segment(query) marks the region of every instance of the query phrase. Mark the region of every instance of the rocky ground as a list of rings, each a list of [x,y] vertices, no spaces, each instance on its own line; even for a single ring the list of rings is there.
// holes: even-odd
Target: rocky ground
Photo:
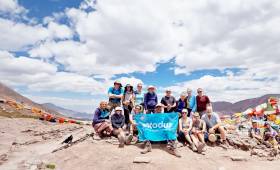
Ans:
[[[60,124],[45,122],[36,119],[16,118],[8,118],[0,117],[0,169],[6,170],[21,169],[50,169],[54,168],[63,170],[78,169],[125,169],[162,169],[206,169],[210,170],[253,169],[276,169],[280,167],[280,160],[278,155],[269,155],[271,150],[253,143],[249,138],[243,139],[232,135],[230,139],[235,141],[228,149],[220,147],[207,147],[206,155],[200,155],[191,151],[186,147],[178,148],[183,158],[177,158],[166,152],[163,145],[155,145],[152,152],[145,155],[140,155],[141,145],[131,145],[121,149],[118,148],[116,138],[101,140],[95,136],[91,137],[92,132],[92,128],[87,125]],[[64,145],[60,143],[70,135],[73,135],[73,141],[78,141],[71,145]],[[132,163],[137,159],[146,161],[149,163]],[[254,154],[254,152],[263,152],[264,155]]]

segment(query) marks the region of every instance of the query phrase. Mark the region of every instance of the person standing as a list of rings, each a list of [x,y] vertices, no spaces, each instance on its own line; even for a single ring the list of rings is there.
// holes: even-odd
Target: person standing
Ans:
[[[197,91],[198,95],[196,97],[197,108],[197,112],[199,112],[200,116],[200,117],[206,113],[206,109],[207,105],[211,104],[210,101],[209,97],[203,94],[203,90],[202,88],[198,88]]]
[[[114,84],[114,86],[109,88],[108,92],[109,100],[109,104],[108,104],[110,108],[110,112],[111,111],[117,107],[121,106],[121,101],[123,97],[123,92],[122,85],[119,81],[115,81]]]
[[[161,104],[163,104],[165,114],[166,113],[170,113],[175,111],[176,107],[176,101],[175,97],[171,95],[172,93],[173,92],[169,89],[166,90],[166,94],[161,100]]]
[[[156,106],[158,102],[158,98],[156,93],[155,90],[156,90],[154,86],[149,86],[148,88],[148,92],[145,94],[144,99],[144,107],[146,111],[147,114],[152,113],[154,113],[155,109]]]
[[[186,102],[186,106],[188,111],[188,115],[187,115],[188,117],[192,116],[194,112],[196,112],[197,107],[197,103],[196,96],[192,95],[192,90],[188,88],[187,91],[187,96],[185,100]]]
[[[186,109],[186,102],[185,101],[186,97],[186,93],[184,92],[182,92],[179,99],[178,100],[176,106],[177,104],[176,112],[180,113],[181,114],[182,114],[182,110],[185,109]]]
[[[140,83],[138,84],[137,85],[137,90],[134,91],[135,97],[135,105],[142,105],[143,108],[144,106],[144,92],[142,90],[142,84]]]

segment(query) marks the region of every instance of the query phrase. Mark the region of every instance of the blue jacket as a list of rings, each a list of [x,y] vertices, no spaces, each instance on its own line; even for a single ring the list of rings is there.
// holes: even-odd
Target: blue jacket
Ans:
[[[186,103],[185,99],[184,101],[180,98],[177,102],[177,110],[176,111],[180,113],[182,112],[182,110],[186,108]]]
[[[155,109],[156,106],[158,102],[157,94],[155,93],[149,93],[149,92],[145,94],[144,99],[144,105],[145,109]]]
[[[196,96],[192,95],[189,99],[188,95],[185,100],[186,100],[187,107],[190,109],[192,109],[192,112],[196,112],[197,108],[197,105]]]
[[[93,119],[93,123],[92,121],[93,125],[94,125],[105,121],[106,119],[109,120],[109,117],[110,113],[108,109],[105,109],[103,110],[99,108],[98,107],[95,111]]]

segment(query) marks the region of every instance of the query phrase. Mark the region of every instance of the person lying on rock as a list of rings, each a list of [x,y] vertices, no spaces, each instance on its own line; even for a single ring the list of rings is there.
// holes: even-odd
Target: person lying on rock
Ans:
[[[115,109],[115,113],[111,116],[111,120],[113,129],[113,135],[117,137],[119,141],[119,147],[122,148],[123,148],[125,143],[130,143],[130,140],[131,142],[133,136],[131,134],[128,136],[126,136],[124,129],[123,130],[125,123],[125,117],[123,113],[123,109],[120,107],[116,107]]]
[[[188,110],[187,109],[183,109],[182,112],[182,116],[179,121],[179,131],[178,135],[181,140],[185,141],[190,144],[190,146],[193,151],[197,151],[197,149],[193,142],[192,141],[190,136],[192,125],[192,121],[188,116],[187,118],[188,112]]]
[[[205,121],[209,136],[211,134],[215,134],[219,133],[221,138],[220,141],[222,144],[226,144],[226,132],[224,128],[221,124],[221,121],[218,114],[214,112],[213,113],[213,109],[211,105],[212,104],[208,104],[206,108],[206,114],[203,115],[201,119]]]
[[[107,109],[107,102],[105,101],[101,101],[99,106],[95,111],[92,123],[92,125],[96,133],[101,137],[110,136],[112,132],[113,128],[112,129],[111,123],[109,118],[110,114],[109,109]]]
[[[155,142],[152,141],[152,143],[165,143],[167,142],[167,151],[171,154],[175,156],[180,158],[182,156],[178,153],[177,149],[176,140],[166,140],[168,141]],[[144,151],[140,152],[143,154],[145,154],[152,151],[152,148],[151,141],[147,140],[148,141],[144,141]],[[163,113],[163,105],[161,104],[157,104],[155,108],[155,113],[153,114],[158,114]]]
[[[260,142],[262,142],[263,138],[262,139],[260,128],[258,126],[258,121],[254,119],[252,119],[252,127],[250,129],[249,133],[250,137],[251,137],[255,139]]]
[[[204,138],[206,131],[206,124],[202,119],[201,121],[200,116],[198,112],[194,112],[193,114],[193,118],[191,134],[191,138],[194,144],[197,149],[198,153],[203,153],[201,152],[205,151],[205,146],[206,146]]]

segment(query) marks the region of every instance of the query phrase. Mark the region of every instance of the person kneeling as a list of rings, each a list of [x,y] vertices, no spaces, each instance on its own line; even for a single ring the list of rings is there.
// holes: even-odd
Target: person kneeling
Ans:
[[[191,138],[193,141],[193,142],[197,149],[198,153],[201,153],[206,150],[204,149],[206,145],[204,139],[204,134],[206,131],[206,125],[204,121],[200,119],[200,116],[198,112],[195,112],[193,115],[193,121],[192,125]]]
[[[111,135],[113,129],[110,122],[109,117],[110,113],[108,108],[107,110],[107,103],[106,101],[102,101],[101,103],[100,101],[100,105],[95,111],[93,120],[92,125],[95,131],[100,137],[109,136]]]
[[[132,135],[129,135],[126,139],[126,137],[125,133],[123,129],[125,122],[125,118],[122,112],[123,112],[123,109],[120,107],[116,107],[115,112],[111,117],[111,119],[113,130],[113,135],[117,137],[119,141],[119,147],[122,148],[123,148],[125,143],[129,143],[128,141],[132,139]]]

